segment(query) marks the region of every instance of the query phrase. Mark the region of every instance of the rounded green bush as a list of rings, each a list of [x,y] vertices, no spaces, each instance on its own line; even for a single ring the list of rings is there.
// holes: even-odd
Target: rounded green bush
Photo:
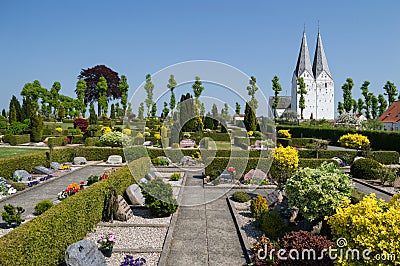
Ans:
[[[40,215],[49,209],[54,205],[50,200],[44,200],[37,203],[34,208],[36,214],[39,215]]]
[[[26,184],[24,183],[17,182],[13,182],[12,181],[11,186],[17,190],[17,191],[21,191],[25,189],[26,188]]]
[[[173,195],[173,189],[171,185],[166,183],[160,178],[155,178],[147,183],[143,184],[142,191],[143,195],[145,198],[145,206],[150,209],[150,213],[157,217],[167,217],[174,213],[177,210],[178,204],[176,200]]]
[[[243,191],[238,191],[234,192],[232,196],[232,200],[238,202],[243,203],[249,201],[251,198],[249,194]]]
[[[283,236],[286,232],[286,228],[283,219],[278,212],[269,210],[271,211],[268,211],[264,212],[257,218],[255,223],[257,227],[259,227],[268,238],[276,240],[278,238]]]
[[[382,169],[382,165],[378,162],[375,160],[368,158],[362,158],[364,159],[359,159],[357,160],[351,165],[350,172],[353,178],[364,179],[368,180],[375,179],[379,179],[379,177],[375,175],[373,169],[377,169],[378,170]]]
[[[178,173],[174,173],[170,176],[170,180],[173,181],[178,181],[181,177],[182,176]]]
[[[268,202],[266,198],[261,195],[257,195],[256,197],[252,199],[250,207],[250,210],[253,215],[256,219],[262,215],[264,213],[268,211]]]

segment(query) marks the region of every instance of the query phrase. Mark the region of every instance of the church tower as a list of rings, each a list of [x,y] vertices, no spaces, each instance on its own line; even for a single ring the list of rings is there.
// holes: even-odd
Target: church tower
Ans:
[[[314,58],[313,67],[313,74],[315,78],[316,82],[316,90],[317,94],[316,101],[316,110],[315,119],[323,119],[334,120],[334,82],[331,73],[329,69],[322,42],[320,33],[318,31],[318,36]]]
[[[301,112],[299,105],[300,96],[297,92],[299,87],[297,84],[298,78],[302,77],[305,83],[307,92],[304,96],[305,100],[305,108],[303,111],[303,115],[304,119],[310,119],[311,117],[315,119],[323,119],[334,120],[334,82],[330,71],[328,65],[325,53],[323,47],[320,33],[318,32],[317,42],[312,67],[311,64],[305,31],[304,31],[300,50],[295,71],[292,78],[291,109],[296,111],[299,116]]]
[[[292,93],[291,108],[299,114],[301,113],[299,106],[300,95],[297,94],[298,88],[297,82],[298,78],[302,77],[306,86],[307,94],[304,95],[305,101],[305,108],[303,111],[303,117],[308,120],[312,115],[315,119],[316,111],[316,85],[314,76],[311,65],[306,35],[305,31],[304,31],[300,50],[295,71],[294,72],[292,80]]]

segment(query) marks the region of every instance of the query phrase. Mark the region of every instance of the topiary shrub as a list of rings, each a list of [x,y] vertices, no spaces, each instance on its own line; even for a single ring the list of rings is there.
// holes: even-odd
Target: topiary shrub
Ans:
[[[5,206],[4,204],[4,210],[2,213],[2,219],[10,225],[13,223],[16,223],[16,225],[20,225],[22,223],[21,214],[25,211],[22,206],[21,208],[20,206],[16,207],[10,204],[6,204]]]
[[[323,163],[321,166],[315,169],[307,168],[299,169],[287,182],[285,186],[285,190],[291,207],[295,206],[306,219],[313,220],[321,218],[327,215],[331,215],[344,199],[350,198],[352,185],[349,176],[339,169],[332,163]]]
[[[334,240],[341,238],[347,239],[346,249],[351,250],[356,249],[360,251],[368,249],[371,252],[367,255],[372,259],[378,255],[386,255],[395,256],[396,262],[400,255],[400,226],[398,222],[400,215],[399,200],[394,199],[387,203],[380,199],[376,198],[375,193],[364,197],[358,204],[351,204],[349,200],[345,202],[339,207],[338,207],[335,214],[326,218],[331,230]],[[364,260],[362,265],[378,265],[376,261],[372,260]],[[390,262],[388,260],[381,265],[395,265],[394,261]],[[343,261],[341,265],[353,265],[351,261]]]
[[[35,205],[34,209],[36,214],[39,215],[40,215],[55,205],[49,200],[42,200]]]
[[[178,173],[174,173],[170,176],[170,180],[173,181],[178,181],[181,177],[182,176]]]
[[[261,195],[257,195],[256,197],[252,199],[250,207],[250,210],[253,215],[256,219],[264,213],[268,211],[268,202],[266,198],[265,198]]]
[[[275,240],[284,235],[286,231],[287,230],[285,225],[283,219],[279,213],[275,211],[270,210],[268,211],[262,212],[261,215],[256,218],[255,225],[261,229],[266,236],[270,238]]]
[[[86,133],[87,131],[87,127],[88,129],[89,124],[88,120],[85,118],[76,118],[73,123],[75,128],[79,128],[83,133]]]
[[[114,131],[114,132],[107,133],[100,137],[100,141],[103,145],[107,146],[116,147],[122,147],[122,139],[123,137],[121,132]]]
[[[142,191],[143,195],[145,198],[145,206],[149,209],[151,214],[157,217],[166,217],[176,212],[178,205],[176,200],[173,195],[173,190],[171,185],[166,183],[160,178],[155,178],[147,183],[143,184]]]
[[[367,158],[362,158],[364,159],[359,159],[357,160],[351,165],[350,170],[350,174],[351,174],[353,178],[364,179],[370,180],[373,179],[377,179],[380,178],[376,176],[374,170],[373,172],[373,168],[378,170],[382,169],[382,165],[378,162],[373,159]]]
[[[251,198],[249,194],[243,191],[238,191],[234,192],[232,196],[232,200],[238,202],[243,203],[249,201]]]
[[[349,133],[348,134],[341,136],[339,140],[338,141],[339,144],[344,147],[358,149],[362,149],[370,145],[370,141],[369,141],[368,137],[362,135],[357,133],[353,134]]]

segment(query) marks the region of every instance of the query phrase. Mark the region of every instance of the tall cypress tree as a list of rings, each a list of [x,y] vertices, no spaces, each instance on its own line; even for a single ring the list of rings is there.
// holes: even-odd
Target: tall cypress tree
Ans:
[[[12,122],[20,121],[18,122],[20,122],[24,121],[22,120],[21,111],[21,107],[20,103],[16,97],[17,96],[13,95],[9,105],[9,112],[11,117],[11,110],[13,106],[15,110],[15,121]],[[14,117],[14,114],[13,115]],[[11,124],[11,121],[10,122]]]
[[[257,127],[257,121],[255,113],[253,109],[250,105],[249,102],[246,102],[245,112],[244,121],[243,121],[245,125],[247,131],[256,131]]]

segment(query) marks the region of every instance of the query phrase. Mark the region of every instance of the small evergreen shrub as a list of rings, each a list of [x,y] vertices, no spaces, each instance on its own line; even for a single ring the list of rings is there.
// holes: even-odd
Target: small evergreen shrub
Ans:
[[[380,170],[383,166],[378,162],[373,159],[367,158],[357,159],[351,166],[350,169],[350,174],[351,174],[353,178],[364,179],[369,180],[373,179],[377,179],[379,178],[372,169]]]
[[[37,203],[34,208],[36,214],[39,215],[40,215],[52,207],[53,207],[54,204],[49,200],[44,200]]]
[[[88,177],[87,182],[87,186],[88,186],[97,182],[101,179],[101,177],[94,175],[92,175]]]
[[[147,183],[143,184],[142,192],[145,199],[145,206],[149,209],[151,214],[157,217],[167,217],[176,212],[178,205],[176,200],[173,195],[173,190],[171,185],[166,183],[160,178],[155,178]]]
[[[170,180],[173,181],[178,181],[181,177],[182,176],[178,173],[174,173],[170,176]]]
[[[265,212],[264,212],[259,216],[256,218],[255,225],[261,229],[266,236],[272,239],[277,239],[285,234],[286,230],[287,230],[285,225],[283,219],[279,213],[275,211],[270,210]]]
[[[175,148],[179,148],[179,144],[177,143],[172,143],[171,147],[177,149]]]
[[[15,222],[18,226],[19,225],[22,223],[21,214],[25,211],[22,206],[21,208],[20,206],[16,207],[10,204],[6,204],[5,206],[4,204],[4,210],[2,213],[2,219],[10,225]]]
[[[17,182],[13,182],[12,181],[11,186],[17,190],[17,191],[21,191],[25,189],[26,188],[26,184],[24,183]]]
[[[268,202],[266,198],[259,194],[259,195],[252,199],[250,207],[250,210],[253,215],[256,219],[262,215],[264,213],[268,211]]]
[[[251,198],[249,194],[243,191],[238,191],[234,192],[232,196],[232,200],[238,202],[243,203],[249,201]]]
[[[153,158],[151,161],[153,165],[158,166],[167,166],[169,165],[169,161],[167,159],[161,158]]]

